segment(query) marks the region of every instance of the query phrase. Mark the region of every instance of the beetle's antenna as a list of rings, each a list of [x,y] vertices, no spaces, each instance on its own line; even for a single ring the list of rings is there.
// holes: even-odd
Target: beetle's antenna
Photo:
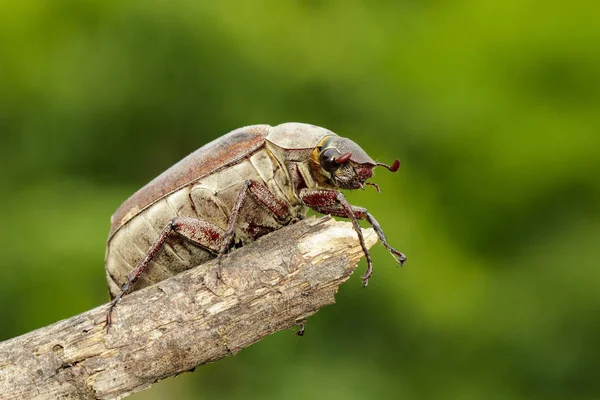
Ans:
[[[369,182],[365,182],[366,185],[374,186],[379,194],[380,192],[381,194],[381,190],[379,186],[375,183]]]
[[[397,158],[392,165],[393,166],[389,166],[386,164],[377,162],[376,165],[377,166],[382,166],[386,168],[392,172],[396,172],[399,168],[400,166],[400,162]]]
[[[340,155],[340,156],[334,159],[338,164],[341,164],[346,162],[352,157],[352,153],[351,152],[347,152]]]

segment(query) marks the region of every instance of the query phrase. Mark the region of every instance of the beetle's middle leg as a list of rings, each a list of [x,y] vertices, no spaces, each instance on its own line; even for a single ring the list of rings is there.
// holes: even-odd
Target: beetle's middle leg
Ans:
[[[248,194],[259,204],[263,206],[278,219],[282,221],[289,217],[289,210],[286,204],[271,192],[265,184],[255,180],[246,180],[243,185],[242,189],[238,195],[230,216],[227,228],[224,235],[224,239],[219,252],[219,257],[226,253],[231,246],[239,218],[240,212]],[[219,280],[221,276],[220,264],[217,273]]]
[[[372,264],[370,255],[365,245],[363,236],[357,221],[359,219],[368,221],[377,234],[381,242],[390,252],[400,265],[403,265],[406,260],[406,256],[402,253],[390,246],[382,229],[376,219],[364,208],[350,205],[343,194],[334,190],[320,190],[302,189],[300,196],[304,203],[315,211],[325,214],[348,218],[352,221],[354,229],[357,233],[359,240],[367,261],[367,270],[363,276],[364,287],[368,285],[368,281],[372,274]]]
[[[156,240],[150,248],[143,259],[139,261],[135,268],[126,275],[126,282],[122,285],[120,293],[111,301],[106,318],[107,330],[111,323],[111,315],[114,308],[124,295],[133,289],[133,287],[147,267],[164,245],[171,232],[175,233],[214,253],[218,253],[222,247],[225,237],[225,232],[217,226],[206,221],[194,218],[180,217],[176,217],[169,222],[163,229]]]

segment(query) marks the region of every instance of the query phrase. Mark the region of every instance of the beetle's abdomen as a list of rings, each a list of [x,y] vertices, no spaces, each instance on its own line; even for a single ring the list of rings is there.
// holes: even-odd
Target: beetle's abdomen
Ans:
[[[190,200],[190,188],[186,187],[164,198],[139,214],[118,230],[108,244],[106,258],[106,268],[109,290],[113,296],[120,292],[120,287],[126,282],[126,276],[146,254],[152,245],[158,238],[162,230],[175,217],[198,217]],[[192,266],[200,264],[214,257],[208,249],[204,249],[172,233],[155,260],[147,269],[134,288],[138,289],[167,278]],[[209,204],[204,204],[205,208],[211,208]]]
[[[265,184],[272,193],[288,205],[289,213],[285,218],[277,218],[248,195],[240,213],[235,233],[236,245],[243,245],[285,225],[295,218],[303,217],[305,210],[286,188],[290,188],[288,174],[272,157],[266,150],[262,149],[245,160],[215,173],[207,175],[193,184],[182,188],[158,201],[122,226],[109,240],[106,257],[106,267],[109,290],[113,296],[119,293],[121,287],[126,280],[126,276],[146,254],[161,232],[174,217],[188,217],[200,219],[219,227],[222,231],[226,230],[231,212],[238,197],[247,180],[254,180]],[[138,289],[160,281],[185,270],[210,260],[216,256],[218,248],[202,247],[172,232],[167,241],[155,259],[143,273],[134,288]]]

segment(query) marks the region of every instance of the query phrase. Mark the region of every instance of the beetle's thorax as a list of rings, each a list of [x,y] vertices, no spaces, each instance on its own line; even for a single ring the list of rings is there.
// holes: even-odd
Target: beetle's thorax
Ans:
[[[314,151],[325,137],[338,136],[331,131],[317,126],[300,123],[286,123],[271,128],[265,139],[267,149],[281,166],[285,168],[292,184],[290,188],[293,192],[292,194],[300,204],[298,195],[300,190],[305,188],[312,189],[334,187],[330,185],[317,174],[314,174],[314,166],[311,159]]]
[[[313,167],[311,164],[311,155],[312,149],[295,149],[291,150],[278,147],[267,141],[267,148],[272,156],[283,168],[287,173],[291,184],[289,187],[290,192],[289,197],[293,198],[298,202],[300,202],[298,195],[300,191],[305,188],[312,189],[320,188],[328,185],[324,182],[320,182],[313,173]]]

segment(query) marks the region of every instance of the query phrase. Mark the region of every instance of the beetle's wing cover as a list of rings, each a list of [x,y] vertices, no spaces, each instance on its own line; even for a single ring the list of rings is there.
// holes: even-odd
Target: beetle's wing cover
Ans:
[[[123,203],[112,216],[109,240],[118,229],[142,211],[169,194],[209,174],[226,167],[246,157],[260,148],[264,145],[264,138],[270,127],[266,125],[255,125],[237,129],[205,145],[178,162],[139,190]]]

